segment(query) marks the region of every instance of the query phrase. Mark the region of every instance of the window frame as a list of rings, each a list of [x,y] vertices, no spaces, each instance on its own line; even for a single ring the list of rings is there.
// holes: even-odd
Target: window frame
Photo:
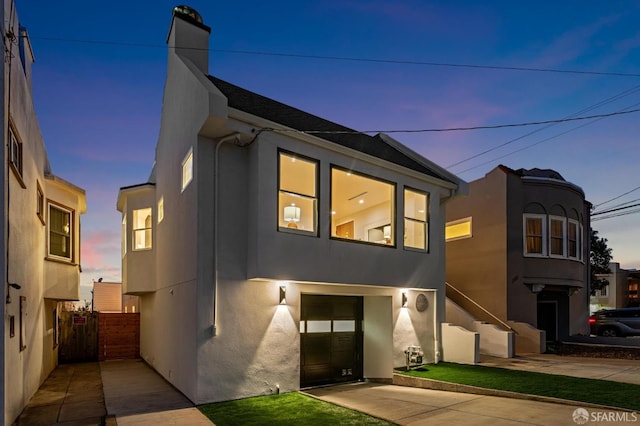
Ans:
[[[548,224],[547,215],[543,214],[527,213],[523,213],[523,252],[524,256],[529,257],[547,257],[548,253],[547,240],[547,228]],[[539,219],[541,223],[541,253],[533,252],[529,252],[527,249],[527,240],[529,236],[527,232],[527,219]]]
[[[360,244],[364,244],[378,247],[397,248],[397,232],[398,234],[396,219],[398,215],[397,209],[398,209],[397,195],[398,183],[374,176],[335,164],[330,164],[329,171],[329,187],[330,209],[330,239]],[[391,227],[391,244],[384,244],[352,238],[346,238],[333,235],[334,219],[333,213],[335,210],[333,200],[333,170],[338,170],[346,173],[386,184],[392,187],[392,193],[390,199],[391,204],[390,213],[390,217],[388,223]],[[382,226],[387,226],[386,220],[381,222],[386,222]],[[340,224],[348,223],[348,221],[342,223]],[[373,229],[368,227],[368,230]],[[336,226],[340,225],[338,222]]]
[[[8,128],[9,133],[8,162],[10,167],[22,188],[26,188],[23,176],[23,143],[18,133],[13,124],[13,120],[10,120]]]
[[[127,211],[123,212],[123,216],[121,226],[121,236],[122,234],[121,246],[122,258],[126,257],[127,251],[127,216],[126,212]]]
[[[429,206],[430,200],[430,196],[429,192],[421,190],[408,186],[404,186],[403,191],[403,211],[404,215],[403,220],[403,249],[411,251],[416,251],[429,253],[430,249],[430,240],[429,236],[430,226],[429,227],[430,219],[430,211]],[[420,195],[424,195],[425,199],[425,220],[417,219],[413,217],[407,216],[407,207],[406,203],[408,191]],[[406,245],[407,227],[407,221],[422,225],[424,229],[424,248],[410,246]]]
[[[562,216],[552,215],[548,215],[548,256],[552,258],[568,258],[567,235],[567,218]],[[562,223],[562,235],[560,238],[556,237],[551,234],[552,230],[552,221],[557,221]],[[556,253],[552,253],[552,245],[553,241],[560,239],[562,243],[562,253],[558,254]]]
[[[193,147],[190,148],[183,159],[181,165],[181,193],[185,191],[185,190],[193,180],[194,168]],[[185,181],[185,167],[188,163],[189,167],[189,177]]]
[[[162,196],[158,199],[157,206],[157,222],[158,224],[162,222],[164,218],[164,197]]]
[[[69,263],[73,263],[75,256],[75,213],[73,209],[51,200],[47,200],[47,258]],[[51,227],[52,223],[51,218],[51,209],[53,208],[66,213],[69,215],[69,230],[68,234],[69,244],[69,257],[62,256],[51,252],[51,237],[52,231]],[[56,234],[63,235],[59,232],[56,232]]]
[[[567,228],[566,232],[567,244],[567,258],[574,260],[581,260],[581,255],[582,251],[581,242],[582,235],[581,234],[581,225],[578,220],[573,219],[569,218],[567,221]],[[571,256],[570,250],[569,246],[571,242],[569,230],[572,225],[575,226],[576,232],[576,238],[575,242],[576,248],[576,256]]]
[[[46,223],[44,216],[45,199],[43,190],[40,184],[37,180],[36,199],[36,214],[39,219],[44,226]]]
[[[320,201],[319,197],[320,191],[320,160],[288,150],[279,148],[277,151],[277,178],[276,227],[278,232],[282,232],[308,236],[319,237],[320,222],[318,213]],[[302,193],[293,192],[282,188],[282,155],[298,158],[303,161],[315,164],[314,183],[314,188],[315,194],[311,195]],[[280,225],[280,212],[286,207],[280,203],[280,195],[283,193],[288,194],[309,200],[313,200],[314,207],[313,212],[313,223],[314,229],[311,231],[304,229],[291,228]]]
[[[445,223],[445,242],[450,242],[464,239],[473,238],[473,221],[472,216],[467,217],[451,221]],[[461,236],[454,237],[447,239],[446,236],[446,230],[448,226],[453,226],[458,225],[465,223],[469,223],[469,229],[470,229],[469,233]]]
[[[132,244],[131,251],[144,251],[153,249],[153,207],[143,207],[132,210]],[[151,219],[148,227],[145,222],[145,226],[141,228],[137,228],[136,217],[136,212],[144,210],[150,210]],[[150,232],[149,245],[141,248],[137,248],[136,232],[141,231],[145,232],[145,243],[147,238],[146,231]]]

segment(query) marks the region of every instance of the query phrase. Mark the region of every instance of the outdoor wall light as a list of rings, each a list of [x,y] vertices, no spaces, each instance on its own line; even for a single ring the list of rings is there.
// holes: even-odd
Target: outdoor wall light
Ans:
[[[6,304],[10,304],[11,302],[10,292],[10,288],[14,288],[14,289],[18,290],[22,287],[19,284],[15,283],[9,283],[7,289]]]
[[[402,294],[402,308],[407,308],[408,304],[408,300],[407,291],[403,291]]]
[[[282,305],[286,305],[286,286],[282,285],[280,286],[279,287],[279,304]]]

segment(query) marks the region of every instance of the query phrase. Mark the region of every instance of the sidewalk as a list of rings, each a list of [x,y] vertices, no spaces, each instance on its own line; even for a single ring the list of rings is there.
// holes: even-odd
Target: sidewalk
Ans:
[[[146,425],[152,426],[171,425],[213,425],[210,421],[184,396],[141,360],[123,360],[97,363],[62,364],[55,369],[31,399],[18,419],[15,425],[36,426],[57,425],[76,426],[99,426],[105,424],[109,426]]]

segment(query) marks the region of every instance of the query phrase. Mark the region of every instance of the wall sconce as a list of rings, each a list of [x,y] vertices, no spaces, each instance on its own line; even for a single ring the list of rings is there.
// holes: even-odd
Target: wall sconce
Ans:
[[[401,307],[403,308],[407,308],[408,304],[408,300],[407,291],[403,291],[402,294],[402,303]]]
[[[14,289],[18,290],[22,287],[18,284],[14,283],[9,283],[7,289],[6,304],[10,304],[11,302],[10,292],[10,288],[14,288]]]
[[[284,207],[284,221],[288,223],[287,227],[294,229],[298,228],[297,224],[300,220],[300,216],[301,208],[294,205]]]
[[[286,305],[286,286],[282,285],[280,286],[279,287],[279,304],[282,305]]]

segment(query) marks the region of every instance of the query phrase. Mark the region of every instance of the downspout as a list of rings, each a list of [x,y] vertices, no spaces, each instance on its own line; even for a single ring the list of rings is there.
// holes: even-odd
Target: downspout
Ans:
[[[433,293],[434,299],[434,306],[433,310],[434,314],[433,316],[434,328],[434,363],[437,364],[440,359],[440,343],[438,338],[439,334],[438,320],[437,311],[437,303],[438,291],[434,289]]]

